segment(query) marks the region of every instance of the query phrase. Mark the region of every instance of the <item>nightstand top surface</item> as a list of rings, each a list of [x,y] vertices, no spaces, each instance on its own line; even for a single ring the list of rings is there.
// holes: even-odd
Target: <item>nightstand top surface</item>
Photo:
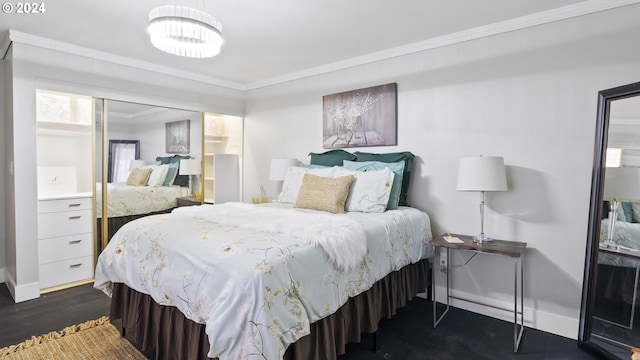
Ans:
[[[451,243],[445,240],[445,237],[449,236],[449,234],[443,234],[430,241],[430,245],[455,249],[476,251],[482,253],[487,253],[503,255],[513,257],[521,257],[526,249],[527,244],[523,242],[500,240],[493,240],[480,243],[474,242],[472,236],[456,234],[451,234],[451,236],[456,237],[463,241],[463,243]]]

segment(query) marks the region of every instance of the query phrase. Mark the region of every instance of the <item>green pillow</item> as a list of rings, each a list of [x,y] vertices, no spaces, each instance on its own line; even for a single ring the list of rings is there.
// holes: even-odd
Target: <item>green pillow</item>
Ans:
[[[168,171],[167,176],[163,184],[163,186],[171,186],[173,183],[178,172],[179,165],[178,161],[173,163],[168,163],[169,167]]]
[[[372,161],[376,161],[388,163],[392,163],[400,161],[404,161],[405,163],[402,180],[402,186],[398,205],[403,206],[408,206],[407,198],[411,174],[413,167],[413,163],[415,156],[410,152],[385,153],[381,154],[359,152],[355,152],[357,162]]]
[[[189,159],[192,157],[189,155],[184,156],[180,155],[174,155],[172,156],[160,157],[156,157],[156,161],[162,164],[171,164],[176,163],[178,164],[178,168],[177,172],[179,173],[179,166],[180,160],[185,159]],[[189,179],[188,175],[176,175],[172,185],[177,185],[183,187],[187,187],[188,185]]]
[[[353,161],[357,159],[355,155],[344,150],[339,149],[335,149],[322,153],[309,153],[310,158],[310,164],[315,165],[320,165],[332,167],[333,166],[342,166],[344,160],[349,160]]]
[[[633,222],[633,211],[632,204],[629,202],[622,202],[621,205],[621,207],[625,215],[626,222],[630,222],[629,223]]]
[[[405,164],[402,160],[394,163],[388,163],[375,161],[357,162],[345,160],[342,165],[345,169],[357,171],[370,171],[381,170],[388,167],[394,174],[394,176],[389,198],[386,209],[391,210],[397,209],[399,202],[402,184],[403,172]]]

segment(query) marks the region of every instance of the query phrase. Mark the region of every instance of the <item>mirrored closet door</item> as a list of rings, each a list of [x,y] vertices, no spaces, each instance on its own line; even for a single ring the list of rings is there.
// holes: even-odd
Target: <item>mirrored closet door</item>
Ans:
[[[195,198],[195,193],[202,193],[202,184],[200,180],[202,152],[202,113],[159,106],[104,99],[96,99],[96,113],[102,111],[101,116],[96,116],[96,121],[101,120],[101,126],[96,126],[96,138],[101,140],[100,151],[96,152],[95,163],[101,165],[96,167],[95,182],[98,196],[96,196],[96,223],[100,230],[97,242],[98,253],[102,250],[120,227],[133,220],[145,216],[170,212],[177,204],[179,198]],[[186,171],[189,165],[197,162],[197,171]]]

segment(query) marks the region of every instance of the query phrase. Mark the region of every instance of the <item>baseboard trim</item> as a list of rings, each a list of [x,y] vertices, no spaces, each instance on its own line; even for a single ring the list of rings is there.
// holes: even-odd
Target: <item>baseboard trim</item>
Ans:
[[[5,268],[0,268],[0,283],[4,283],[5,281]]]
[[[15,281],[7,271],[4,272],[6,279],[5,283],[10,293],[13,298],[15,303],[17,303],[37,298],[40,296],[40,287],[38,282],[31,283],[23,285],[16,285]]]
[[[575,340],[577,339],[579,324],[579,318],[573,318],[528,307],[525,300],[524,315],[524,326],[543,331]],[[469,293],[462,291],[451,289],[450,295],[489,305],[485,306],[466,301],[455,299],[451,299],[451,306],[498,319],[510,322],[514,322],[514,316],[512,311],[504,311],[493,307],[505,309],[512,309],[514,305],[510,302],[497,300],[483,297],[476,294]],[[446,288],[441,286],[437,286],[436,291],[439,303],[445,301],[444,295],[446,292]]]

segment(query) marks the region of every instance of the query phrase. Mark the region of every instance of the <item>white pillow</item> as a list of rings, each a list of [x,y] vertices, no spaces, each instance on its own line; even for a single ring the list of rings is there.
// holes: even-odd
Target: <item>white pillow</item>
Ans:
[[[150,165],[142,167],[144,168],[151,168],[152,172],[147,183],[148,186],[162,186],[167,176],[169,168],[169,165],[163,164],[165,165]]]
[[[293,166],[288,168],[286,173],[281,192],[278,198],[278,202],[295,204],[300,187],[301,186],[304,174],[308,173],[313,175],[325,177],[334,177],[334,167],[326,168],[310,168]]]
[[[379,213],[386,211],[395,174],[388,167],[381,170],[361,172],[362,171],[352,171],[355,177],[355,179],[351,186],[350,192],[345,205],[346,211],[354,212]],[[342,171],[350,171],[346,169]]]

